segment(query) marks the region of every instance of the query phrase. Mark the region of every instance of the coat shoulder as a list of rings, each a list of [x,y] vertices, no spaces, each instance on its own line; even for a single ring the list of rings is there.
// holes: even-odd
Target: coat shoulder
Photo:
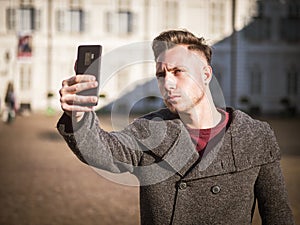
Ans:
[[[233,152],[237,168],[241,170],[256,166],[262,165],[273,162],[280,159],[280,149],[273,130],[270,125],[266,122],[254,119],[247,114],[239,110],[235,110],[232,114],[232,119],[231,130],[233,146]]]
[[[183,125],[180,119],[173,114],[167,109],[162,109],[157,111],[150,113],[136,119],[129,124],[122,132],[122,133],[134,138],[141,145],[148,151],[150,151],[159,157],[163,157],[176,142],[181,133],[183,129]]]

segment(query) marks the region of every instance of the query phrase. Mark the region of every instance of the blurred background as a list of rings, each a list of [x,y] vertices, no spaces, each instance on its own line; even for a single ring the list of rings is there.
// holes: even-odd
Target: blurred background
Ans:
[[[0,116],[0,161],[1,165],[0,206],[0,224],[138,224],[138,189],[115,184],[98,176],[89,168],[83,165],[73,156],[55,130],[55,124],[61,113],[58,93],[62,80],[74,75],[74,64],[77,52],[77,46],[81,44],[101,44],[103,48],[103,58],[108,57],[112,53],[116,65],[122,65],[127,55],[117,51],[123,46],[141,42],[149,42],[161,32],[167,29],[186,29],[199,36],[203,36],[213,48],[213,72],[222,90],[226,105],[241,109],[260,119],[267,120],[274,129],[283,153],[283,170],[286,178],[292,206],[298,222],[300,219],[299,175],[300,171],[299,144],[300,63],[300,0],[0,0]],[[144,113],[162,106],[154,76],[154,62],[145,62],[118,68],[110,74],[100,74],[108,77],[101,85],[97,110],[106,129],[111,129],[111,119],[108,114],[112,108],[119,112]]]
[[[256,113],[267,113],[271,114],[286,113],[295,114],[299,113],[300,96],[299,92],[300,26],[300,2],[295,0],[175,0],[30,0],[0,0],[1,4],[0,37],[0,95],[2,110],[5,104],[5,96],[9,83],[13,84],[18,107],[20,111],[59,110],[58,92],[62,80],[74,74],[73,69],[77,51],[77,45],[85,43],[95,43],[103,45],[104,56],[118,47],[132,43],[144,41],[150,41],[161,32],[166,29],[181,28],[187,29],[199,36],[203,36],[213,47],[213,70],[223,91],[226,104]],[[153,65],[150,70],[137,71],[131,67],[115,71],[113,78],[109,79],[105,85],[101,86],[100,94],[102,98],[99,104],[100,108],[110,103],[128,91],[125,87],[130,84],[130,91],[135,91],[134,95],[153,96],[157,95],[156,83],[144,78],[154,77]],[[132,104],[132,98],[128,97],[122,102],[121,109]],[[121,54],[113,60],[121,62],[126,56]],[[154,107],[158,106],[154,102],[159,99],[145,99],[152,102]],[[147,88],[137,88],[143,86]]]

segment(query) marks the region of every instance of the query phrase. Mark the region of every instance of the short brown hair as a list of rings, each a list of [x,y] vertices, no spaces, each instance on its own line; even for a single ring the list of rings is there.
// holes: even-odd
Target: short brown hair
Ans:
[[[204,38],[202,37],[199,38],[190,32],[186,30],[169,30],[161,33],[153,40],[152,47],[156,61],[159,55],[163,52],[174,47],[175,46],[180,44],[189,46],[188,47],[188,49],[197,51],[201,51],[204,55],[209,65],[211,65],[211,61],[212,53],[211,47],[207,44],[206,43]]]

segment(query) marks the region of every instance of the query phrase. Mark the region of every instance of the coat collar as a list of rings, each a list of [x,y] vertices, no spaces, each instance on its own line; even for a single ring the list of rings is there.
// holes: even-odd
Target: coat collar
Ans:
[[[179,118],[173,115],[170,120],[167,120],[167,127],[173,126],[170,130],[168,139],[172,140],[174,137],[176,141],[171,145],[170,144],[162,145],[157,148],[150,150],[167,163],[182,177],[189,179],[201,178],[229,173],[243,170],[270,162],[274,161],[280,157],[279,148],[272,132],[267,124],[253,119],[249,116],[241,111],[228,108],[227,110],[230,114],[231,122],[228,128],[216,145],[209,143],[206,152],[200,162],[199,156],[195,149],[188,132]],[[164,117],[170,118],[164,113]],[[162,118],[164,122],[167,118]]]

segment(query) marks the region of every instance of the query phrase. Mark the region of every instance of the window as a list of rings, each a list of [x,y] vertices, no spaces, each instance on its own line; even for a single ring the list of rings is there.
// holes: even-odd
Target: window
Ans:
[[[85,19],[83,10],[79,9],[71,9],[66,11],[62,10],[57,11],[57,17],[56,15],[57,20],[56,22],[57,30],[61,32],[83,32],[85,29],[84,25],[84,21]]]
[[[300,40],[300,2],[293,0],[294,1],[289,1],[287,7],[287,16],[286,18],[282,18],[280,22],[280,34],[282,39],[286,41],[293,42],[299,42]]]
[[[289,0],[288,7],[288,17],[291,18],[300,18],[300,2],[297,0],[291,0],[290,2]]]
[[[133,25],[134,17],[132,12],[128,11],[121,11],[123,10],[116,12],[107,12],[106,17],[106,28],[107,32],[121,35],[133,33]]]
[[[121,11],[117,14],[119,14],[119,32],[122,34],[131,33],[133,31],[132,16],[133,16],[131,12],[127,11]]]
[[[287,87],[286,85],[287,90],[287,94],[290,96],[294,96],[298,94],[298,74],[296,70],[290,70],[289,72],[288,70],[287,77],[287,81],[286,79]]]
[[[260,95],[262,91],[262,74],[259,68],[254,68],[250,73],[250,93],[254,95]]]
[[[20,68],[20,90],[22,91],[26,91],[30,90],[31,86],[31,70],[30,66],[25,66],[25,65]]]
[[[264,4],[262,0],[258,0],[257,3],[257,12],[256,17],[261,18],[264,16],[264,7],[265,9]]]
[[[40,10],[36,10],[35,8],[28,6],[24,7],[22,7],[17,9],[11,8],[7,8],[6,11],[6,24],[7,30],[26,31],[32,31],[39,30],[40,28]]]
[[[34,19],[35,13],[34,9],[32,8],[20,8],[19,11],[19,19],[20,17],[19,24],[19,29],[23,31],[30,31],[35,29]]]
[[[280,34],[282,39],[286,41],[293,42],[300,42],[300,18],[282,18],[280,22]]]
[[[6,24],[7,30],[15,30],[16,28],[16,10],[11,8],[7,8],[9,9],[6,9]]]

